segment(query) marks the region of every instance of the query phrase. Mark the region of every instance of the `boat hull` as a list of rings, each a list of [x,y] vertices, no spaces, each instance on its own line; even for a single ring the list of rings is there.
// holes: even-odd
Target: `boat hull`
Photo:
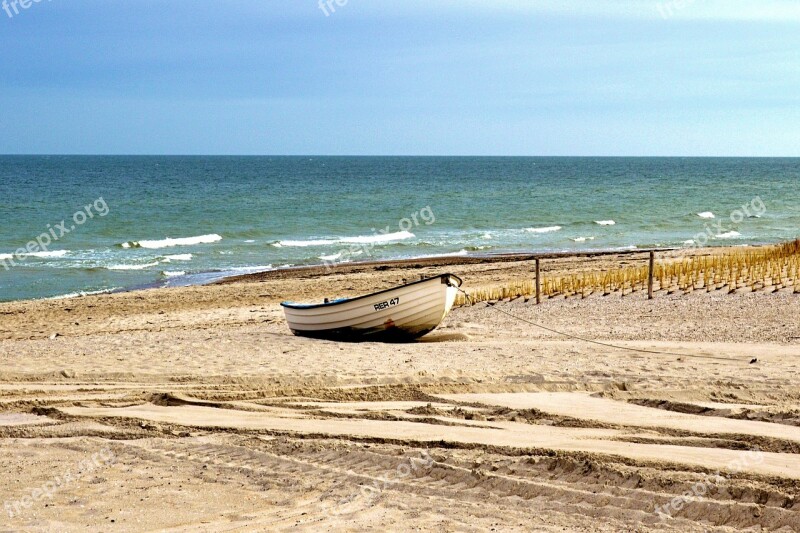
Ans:
[[[323,339],[362,342],[366,341],[385,342],[407,342],[423,336],[436,328],[451,309],[462,281],[454,275],[446,274],[357,298],[321,304],[308,305],[287,303],[282,303],[289,327],[295,335]]]

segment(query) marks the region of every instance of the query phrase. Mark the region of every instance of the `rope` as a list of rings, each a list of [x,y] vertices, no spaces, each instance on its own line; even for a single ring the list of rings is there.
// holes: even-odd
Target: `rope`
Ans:
[[[550,332],[570,338],[601,346],[642,353],[646,353],[662,355],[667,355],[692,358],[720,360],[730,362],[734,362],[745,363],[745,361],[738,359],[723,357],[688,354],[683,354],[671,352],[652,350],[634,348],[607,343],[590,339],[556,330],[542,325],[512,314],[492,304],[488,304],[490,308],[517,320]],[[458,291],[462,293],[470,304],[474,306],[474,303],[469,295],[462,289],[458,288]]]

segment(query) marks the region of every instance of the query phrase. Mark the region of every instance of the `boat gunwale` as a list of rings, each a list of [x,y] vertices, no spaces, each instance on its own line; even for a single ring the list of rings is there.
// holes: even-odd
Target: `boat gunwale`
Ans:
[[[459,282],[455,287],[459,287],[464,283],[461,278],[453,274],[445,273],[429,278],[419,280],[414,282],[408,283],[395,287],[364,295],[342,300],[337,300],[326,303],[312,304],[303,304],[291,302],[280,302],[282,307],[294,310],[304,310],[317,309],[327,307],[332,307],[349,303],[398,290],[407,287],[432,281],[437,279],[441,279],[443,283],[445,278],[454,278]]]
[[[338,329],[342,327],[334,324],[346,324],[351,323],[354,328],[368,328],[374,326],[364,326],[377,320],[375,327],[385,323],[384,317],[378,317],[368,318],[368,313],[351,319],[325,322],[326,323],[303,322],[291,321],[296,326],[314,326],[318,325],[328,329]],[[394,322],[403,324],[411,319],[425,312],[429,314],[435,311],[445,315],[444,310],[438,310],[441,302],[437,301],[441,295],[437,295],[425,303],[426,307],[420,309],[417,307],[409,307],[403,310],[403,314],[393,314],[388,317]],[[402,324],[396,327],[403,328]],[[442,317],[439,322],[444,318]]]
[[[421,285],[408,287],[404,286],[395,289],[399,295],[404,301],[391,309],[402,308],[416,304],[440,293],[440,287],[449,288],[443,283],[435,283],[437,279],[433,279],[430,285]],[[294,318],[304,317],[322,319],[329,317],[339,316],[345,309],[341,307],[327,305],[322,308],[312,309],[313,313],[309,313],[307,308],[297,309],[287,307],[283,309],[288,320],[290,316]],[[353,313],[357,311],[363,316],[374,314],[375,310],[372,305],[372,301],[366,300],[370,303],[360,302],[347,308],[347,312]],[[367,295],[377,303],[385,299],[386,295]],[[336,302],[338,303],[347,303],[348,301]],[[397,296],[387,295],[393,297]]]

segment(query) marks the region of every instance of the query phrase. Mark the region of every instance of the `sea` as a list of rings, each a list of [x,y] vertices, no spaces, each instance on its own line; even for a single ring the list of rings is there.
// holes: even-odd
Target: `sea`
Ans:
[[[590,157],[339,157],[317,156],[255,157],[185,156],[0,156],[0,301],[67,297],[99,292],[144,287],[201,284],[234,275],[305,265],[412,258],[523,253],[648,249],[653,247],[744,246],[785,241],[800,237],[800,158],[612,158]]]

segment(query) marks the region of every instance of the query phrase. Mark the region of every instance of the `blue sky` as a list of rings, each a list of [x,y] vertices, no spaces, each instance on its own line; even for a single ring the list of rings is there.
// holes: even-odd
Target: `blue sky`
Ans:
[[[0,9],[0,153],[157,154],[516,155],[683,155],[800,156],[800,2],[769,0],[598,1],[350,0],[322,11],[317,0],[44,0],[9,16]]]

